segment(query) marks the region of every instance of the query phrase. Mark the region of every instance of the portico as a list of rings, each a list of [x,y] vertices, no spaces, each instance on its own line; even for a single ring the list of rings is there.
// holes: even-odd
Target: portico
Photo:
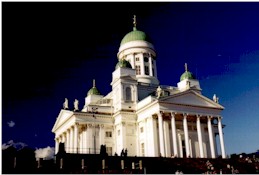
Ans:
[[[179,157],[202,158],[216,158],[216,149],[215,133],[218,133],[220,137],[220,141],[221,151],[222,158],[226,158],[225,152],[224,141],[222,131],[222,125],[217,127],[215,124],[211,124],[213,120],[220,121],[221,116],[212,116],[209,114],[205,115],[197,114],[192,114],[184,113],[173,111],[160,111],[155,114],[154,122],[158,122],[158,128],[153,124],[153,130],[158,132],[159,154],[164,157]],[[168,138],[167,135],[170,135],[169,140],[164,138]],[[171,131],[171,134],[168,134],[168,131]],[[205,144],[210,143],[207,145]]]

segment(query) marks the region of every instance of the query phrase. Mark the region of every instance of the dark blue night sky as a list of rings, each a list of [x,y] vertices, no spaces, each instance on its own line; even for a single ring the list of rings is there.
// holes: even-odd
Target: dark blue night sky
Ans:
[[[104,96],[112,90],[110,84],[117,60],[117,54],[120,42],[125,35],[133,29],[132,21],[133,15],[137,15],[137,28],[145,32],[151,37],[157,53],[157,67],[160,84],[165,85],[177,86],[181,75],[184,71],[184,62],[188,63],[188,67],[200,82],[203,94],[211,99],[214,93],[219,97],[219,102],[226,108],[223,112],[224,135],[227,154],[238,153],[251,153],[259,149],[259,34],[259,2],[253,2],[116,2],[2,2],[2,144],[12,140],[16,142],[22,142],[33,148],[41,148],[54,145],[54,135],[51,131],[65,98],[69,99],[69,105],[72,106],[74,99],[78,99],[80,110],[84,104],[84,99],[92,85],[92,79],[96,79],[96,86]]]

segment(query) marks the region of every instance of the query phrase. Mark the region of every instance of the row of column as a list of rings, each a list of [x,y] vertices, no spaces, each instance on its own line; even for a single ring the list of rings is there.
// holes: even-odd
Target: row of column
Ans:
[[[158,118],[159,136],[160,152],[161,156],[165,156],[166,152],[165,143],[165,137],[164,139],[165,134],[163,128],[164,128],[163,123],[163,118],[161,113],[158,113]],[[189,140],[188,124],[187,119],[187,114],[183,114],[183,124],[184,136],[186,152],[186,156],[188,157],[192,157],[191,146]],[[173,154],[178,157],[179,156],[177,144],[177,134],[176,130],[175,113],[171,111],[171,122],[172,130],[173,150]],[[216,158],[215,151],[214,137],[214,133],[212,129],[211,119],[214,117],[208,115],[207,120],[208,130],[210,147],[211,155],[212,158]],[[201,115],[196,115],[196,122],[197,128],[198,142],[199,146],[200,158],[204,158],[204,153],[202,135],[200,119]],[[218,117],[218,127],[220,143],[222,158],[226,158],[224,143],[223,134],[222,128],[221,117]],[[181,144],[182,144],[181,140],[179,140],[180,147],[182,148]],[[182,156],[182,153],[179,154]]]
[[[95,154],[97,153],[99,149],[101,144],[104,144],[104,125],[90,124],[79,125],[78,123],[74,123],[76,124],[74,125],[69,128],[63,133],[57,137],[56,136],[55,142],[56,140],[55,149],[55,153],[57,153],[59,148],[58,149],[60,141],[61,142],[65,143],[65,151],[68,153],[88,153]]]
[[[56,154],[58,151],[59,143],[61,142],[65,143],[65,151],[69,153],[76,153],[78,152],[77,147],[78,149],[78,140],[79,142],[78,135],[78,131],[79,125],[77,122],[76,124],[67,129],[68,130],[60,135],[61,136],[56,137],[55,152]]]

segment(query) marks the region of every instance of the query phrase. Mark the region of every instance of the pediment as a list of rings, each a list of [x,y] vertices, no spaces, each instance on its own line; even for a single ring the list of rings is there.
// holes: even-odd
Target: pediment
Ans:
[[[221,105],[217,103],[216,103],[212,100],[196,92],[191,90],[192,91],[187,91],[176,94],[166,97],[163,98],[158,101],[163,102],[169,103],[181,105],[194,106],[200,107],[213,108],[223,109],[225,108]]]
[[[57,128],[63,124],[64,124],[65,121],[73,115],[73,112],[72,111],[64,110],[62,109],[59,114],[52,130],[53,133]]]

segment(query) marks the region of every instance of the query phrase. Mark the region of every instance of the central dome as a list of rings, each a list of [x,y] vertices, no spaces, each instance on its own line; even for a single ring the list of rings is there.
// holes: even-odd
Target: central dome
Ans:
[[[120,44],[121,45],[122,45],[131,41],[138,41],[136,40],[146,41],[151,43],[150,40],[150,38],[142,31],[138,30],[134,27],[133,29],[134,30],[125,35]]]

